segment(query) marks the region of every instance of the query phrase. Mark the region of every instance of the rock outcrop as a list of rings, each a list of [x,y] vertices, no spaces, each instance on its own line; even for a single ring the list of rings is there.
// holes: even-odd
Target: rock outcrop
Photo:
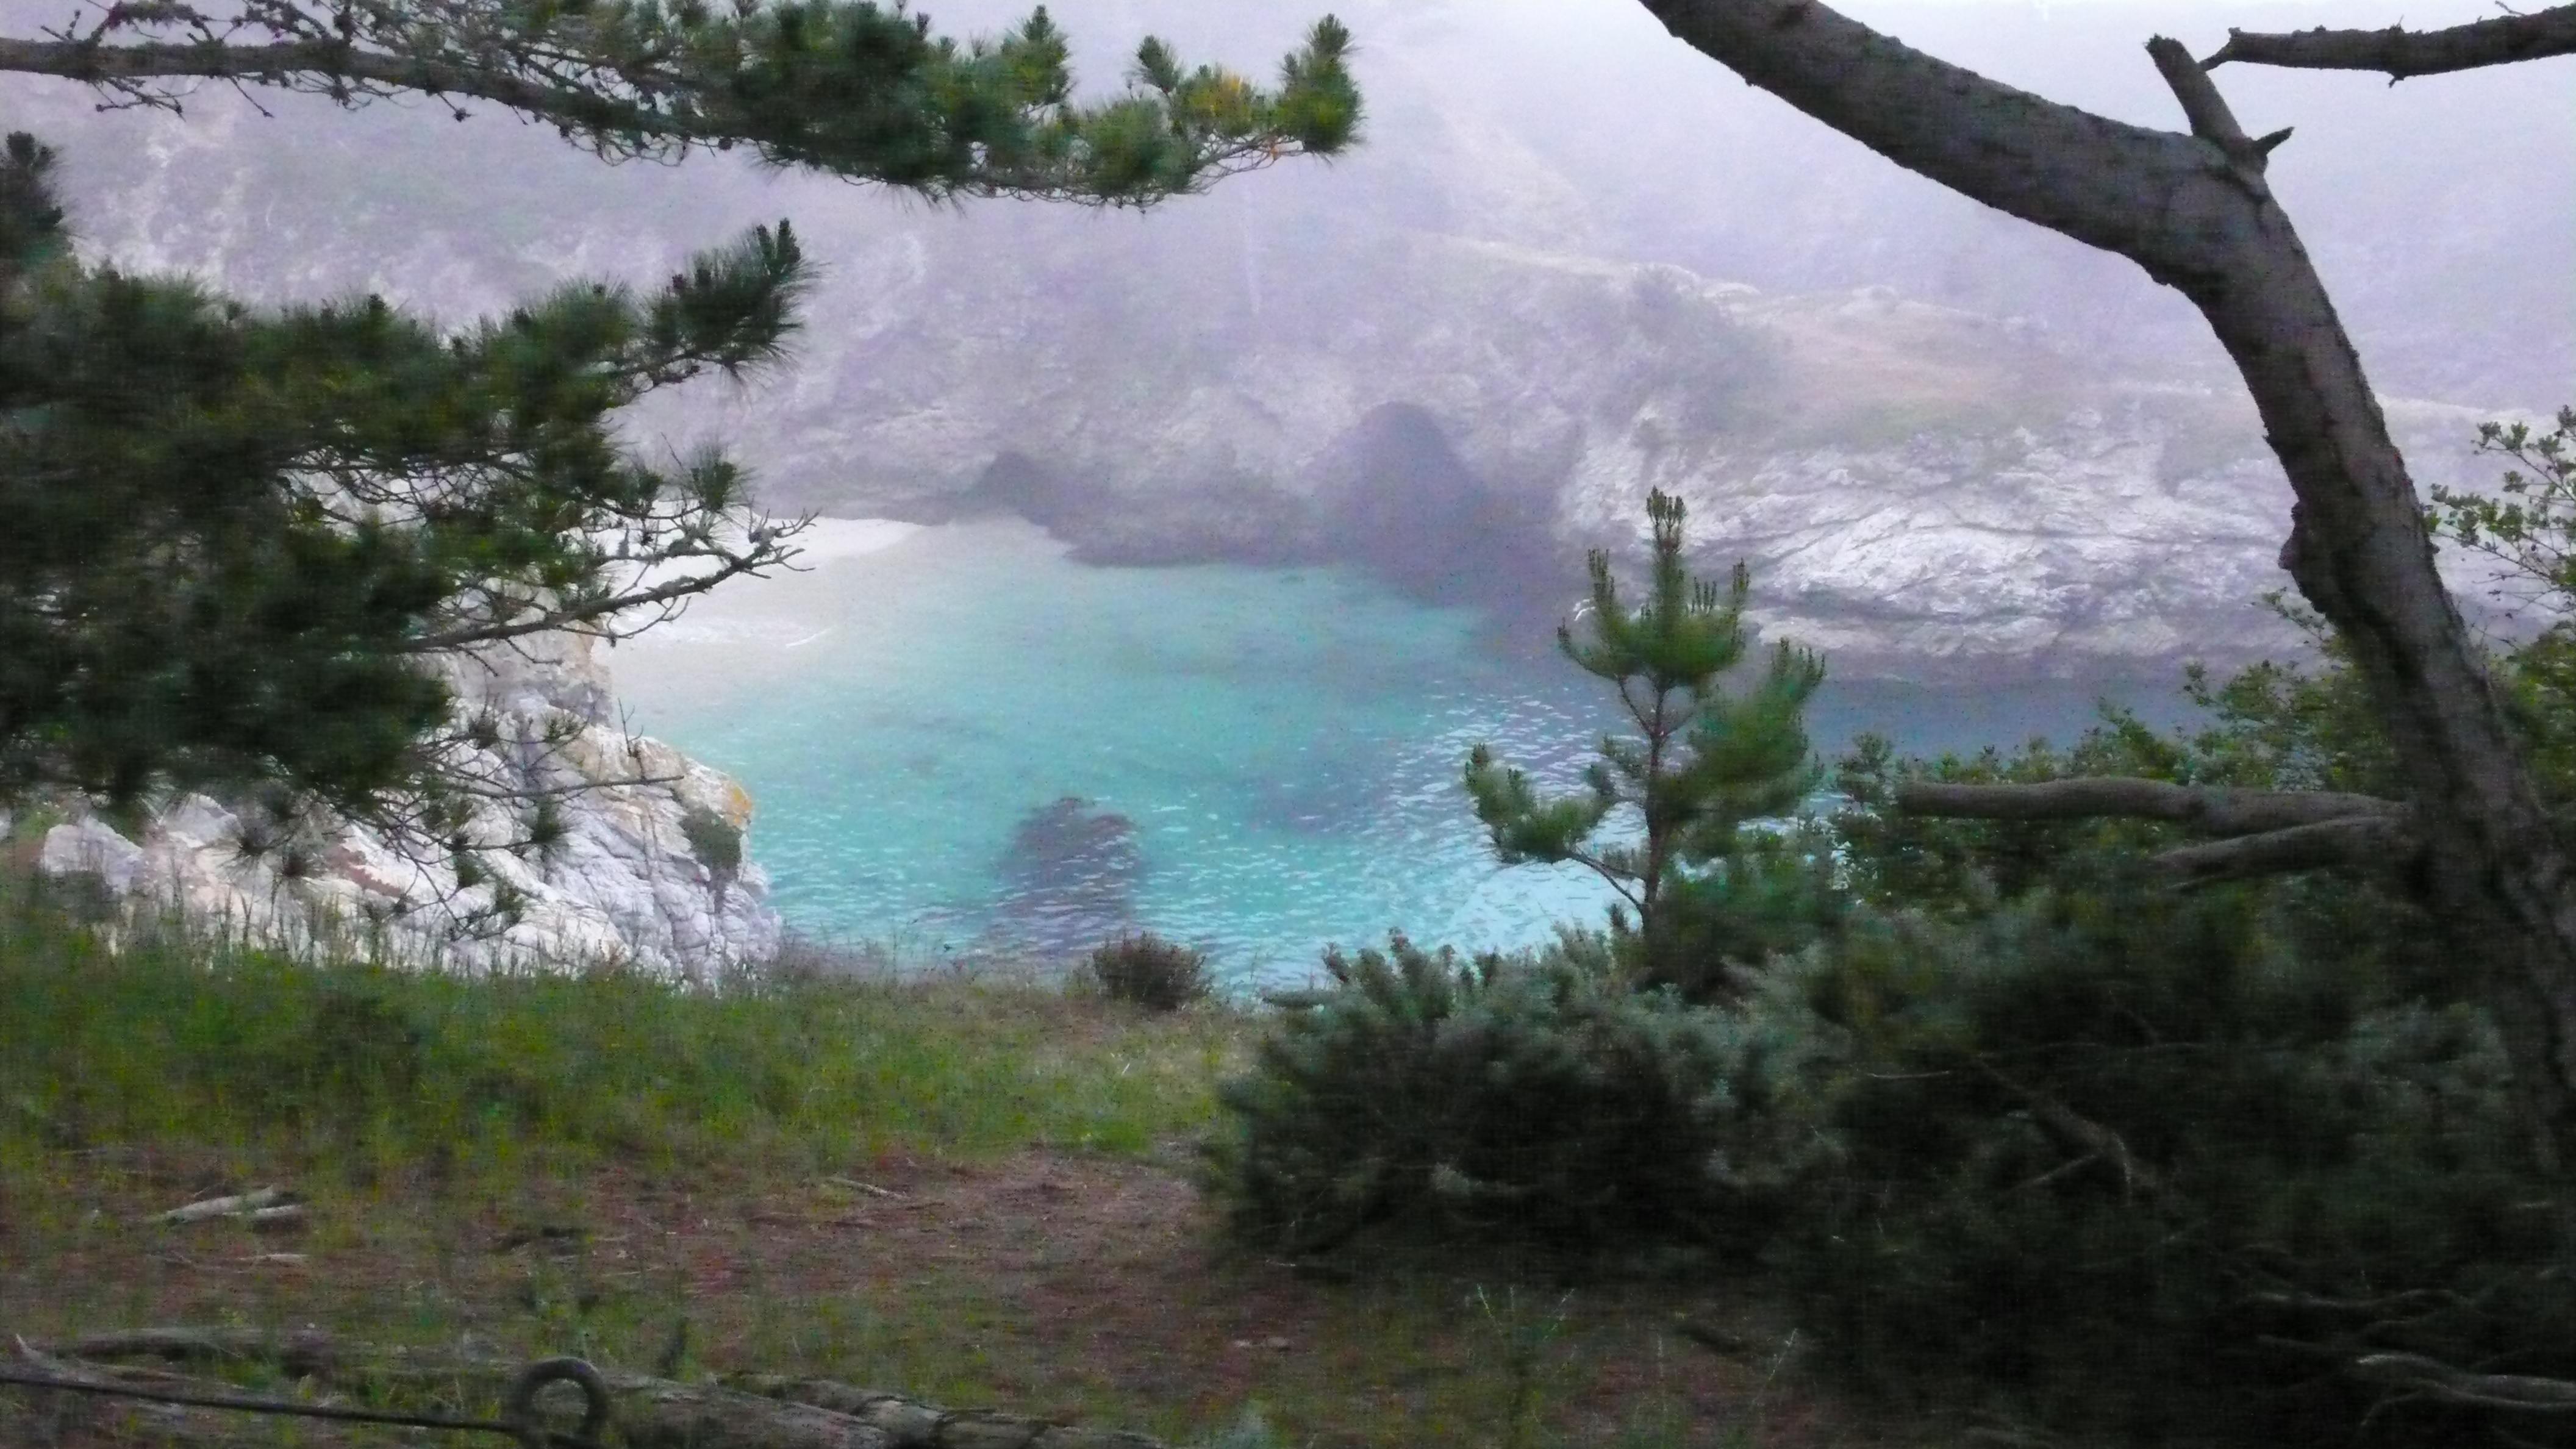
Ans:
[[[288,946],[331,941],[375,950],[391,961],[472,969],[624,967],[701,980],[773,957],[782,933],[761,867],[719,843],[738,843],[750,822],[753,802],[736,782],[655,740],[628,734],[616,719],[609,683],[586,639],[545,635],[525,649],[458,658],[449,665],[461,717],[490,710],[500,742],[463,763],[481,776],[531,790],[562,791],[564,838],[545,853],[483,852],[482,867],[522,897],[520,918],[505,929],[455,929],[494,897],[491,882],[465,886],[441,854],[408,851],[373,831],[342,826],[319,842],[307,869],[285,870],[275,851],[252,858],[241,849],[243,820],[226,802],[191,794],[154,813],[128,836],[93,813],[77,813],[44,831],[36,863],[48,875],[97,877],[113,895],[147,907],[174,906],[198,924]],[[468,826],[479,839],[503,839],[512,823],[496,810]]]

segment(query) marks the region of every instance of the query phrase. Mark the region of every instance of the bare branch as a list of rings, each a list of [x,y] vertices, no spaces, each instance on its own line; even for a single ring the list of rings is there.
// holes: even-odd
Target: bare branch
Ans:
[[[2191,231],[2203,218],[2155,204],[2170,179],[2205,172],[2207,154],[2192,138],[2115,121],[2014,88],[1923,53],[1812,0],[1641,0],[1672,33],[1793,106],[1903,166],[2007,213],[2138,260],[2156,274],[2204,266]]]
[[[2248,137],[2202,66],[2195,62],[2180,42],[2159,35],[2148,42],[2147,51],[2182,108],[2195,136],[2218,146],[2248,177],[2258,176],[2264,171],[2270,151],[2288,138],[2289,130],[2272,133],[2259,141]]]
[[[2231,29],[2228,43],[2201,64],[2208,69],[2232,61],[2283,67],[2376,71],[2386,73],[2393,83],[2400,79],[2576,53],[2576,5],[2565,5],[2523,14],[2509,14],[2433,31],[2409,32],[2399,25],[2377,30],[2315,28],[2299,32],[2263,33]]]
[[[2152,858],[2154,866],[2190,885],[2248,879],[2337,867],[2377,874],[2405,871],[2421,856],[2422,844],[2404,817],[2389,815],[2358,815],[2168,850]]]
[[[2067,820],[2113,816],[2170,821],[2207,835],[2238,836],[2341,821],[2349,817],[2403,817],[2407,807],[2378,797],[2348,793],[2190,787],[2143,778],[2109,777],[1998,785],[1911,783],[1897,787],[1894,805],[1902,813],[1940,817],[2010,820]]]
[[[2202,834],[2234,838],[2168,850],[2152,858],[2154,866],[2185,883],[2200,884],[2339,867],[2378,873],[2404,869],[2419,859],[2423,847],[2405,805],[2376,797],[2349,793],[2188,787],[2150,779],[2111,777],[1993,785],[1910,783],[1897,787],[1894,804],[1901,813],[1934,817],[2029,821],[2131,818],[2168,821]]]
[[[2146,1165],[2138,1161],[2119,1134],[2079,1114],[2053,1096],[2010,1079],[1981,1056],[1974,1061],[1981,1074],[2025,1100],[2034,1118],[2065,1143],[2084,1150],[2090,1159],[2106,1159],[2119,1171],[2125,1190],[2143,1191],[2152,1196],[2161,1196],[2165,1189],[2159,1177]]]
[[[2195,136],[2227,146],[2251,144],[2228,105],[2199,64],[2195,63],[2179,42],[2158,35],[2147,42],[2148,53],[2181,106]]]

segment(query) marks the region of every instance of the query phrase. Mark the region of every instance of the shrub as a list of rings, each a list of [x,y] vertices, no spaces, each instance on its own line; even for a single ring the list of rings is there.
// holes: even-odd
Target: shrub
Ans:
[[[1774,975],[1755,1011],[1825,1047],[1822,1121],[1842,1154],[1773,1247],[1831,1366],[1866,1388],[1953,1403],[1967,1384],[1985,1408],[2090,1442],[2320,1444],[2517,1442],[2576,1444],[2576,1425],[2462,1407],[2369,1379],[2356,1363],[2372,1353],[2408,1353],[2493,1373],[2576,1377],[2576,1295],[2567,1294],[2569,1200],[2526,1169],[2493,1025],[2471,1008],[2388,998],[2351,964],[2293,950],[2266,893],[2229,887],[2186,897],[2155,891],[2040,894],[1963,922],[1873,915]]]
[[[1688,1005],[1668,989],[1638,995],[1620,984],[1608,942],[1597,934],[1570,933],[1549,952],[1463,961],[1451,950],[1428,953],[1396,935],[1387,950],[1324,956],[1334,986],[1293,1006],[1259,1045],[1253,1071],[1220,1087],[1219,1098],[1235,1119],[1231,1132],[1210,1143],[1204,1186],[1224,1203],[1235,1234],[1296,1253],[1325,1248],[1372,1224],[1581,1250],[1669,1242],[1714,1246],[1743,1241],[1795,1174],[1778,1129],[1791,1116],[1767,1100],[1768,1062],[1790,1044],[1758,1036],[1734,1013]]]
[[[743,832],[715,811],[701,805],[689,805],[683,811],[679,827],[692,853],[718,880],[731,880],[738,875],[743,859]]]
[[[1094,949],[1087,963],[1091,976],[1108,996],[1156,1011],[1171,1011],[1207,996],[1212,988],[1205,953],[1149,932],[1121,936]]]

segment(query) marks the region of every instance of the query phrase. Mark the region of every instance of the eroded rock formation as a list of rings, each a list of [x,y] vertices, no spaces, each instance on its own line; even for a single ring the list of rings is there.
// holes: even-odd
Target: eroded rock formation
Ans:
[[[473,968],[511,965],[561,969],[622,965],[666,975],[706,978],[774,956],[782,930],[759,865],[703,861],[687,819],[739,834],[749,827],[753,803],[737,782],[656,740],[629,734],[616,715],[608,678],[585,639],[540,635],[528,648],[457,659],[449,666],[461,714],[492,710],[501,742],[469,764],[487,776],[537,791],[579,787],[562,796],[565,836],[545,853],[484,852],[478,860],[525,899],[520,920],[506,929],[457,933],[458,920],[493,899],[491,884],[459,889],[454,868],[434,852],[406,851],[376,832],[349,826],[327,831],[306,875],[282,871],[280,855],[245,856],[240,815],[222,800],[191,794],[150,815],[129,837],[95,814],[78,810],[44,829],[36,863],[48,875],[98,877],[114,896],[146,906],[174,905],[200,925],[294,946],[322,939],[375,948],[394,961]],[[496,810],[470,827],[480,839],[502,839],[512,824]],[[558,720],[579,728],[557,744],[533,744]],[[21,811],[21,830],[40,823],[40,812]]]

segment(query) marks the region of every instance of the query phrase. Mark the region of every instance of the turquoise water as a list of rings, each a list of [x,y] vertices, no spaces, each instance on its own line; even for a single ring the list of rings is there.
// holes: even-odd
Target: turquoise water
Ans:
[[[922,530],[880,551],[706,599],[680,623],[619,651],[611,662],[638,726],[739,777],[759,804],[750,843],[791,926],[827,938],[888,942],[913,959],[990,949],[1069,955],[1123,925],[1151,929],[1208,948],[1222,977],[1238,982],[1304,979],[1324,943],[1362,944],[1399,927],[1418,940],[1476,948],[1543,941],[1552,921],[1600,921],[1607,889],[1577,867],[1496,867],[1457,783],[1464,756],[1480,740],[1542,777],[1569,783],[1610,718],[1606,697],[1563,661],[1501,658],[1471,611],[1424,608],[1341,568],[1089,569],[1024,524],[973,524]],[[1865,725],[1928,749],[2079,723],[2091,694],[2072,688],[2022,700],[1885,689],[1822,700],[1813,723],[1828,751]]]

